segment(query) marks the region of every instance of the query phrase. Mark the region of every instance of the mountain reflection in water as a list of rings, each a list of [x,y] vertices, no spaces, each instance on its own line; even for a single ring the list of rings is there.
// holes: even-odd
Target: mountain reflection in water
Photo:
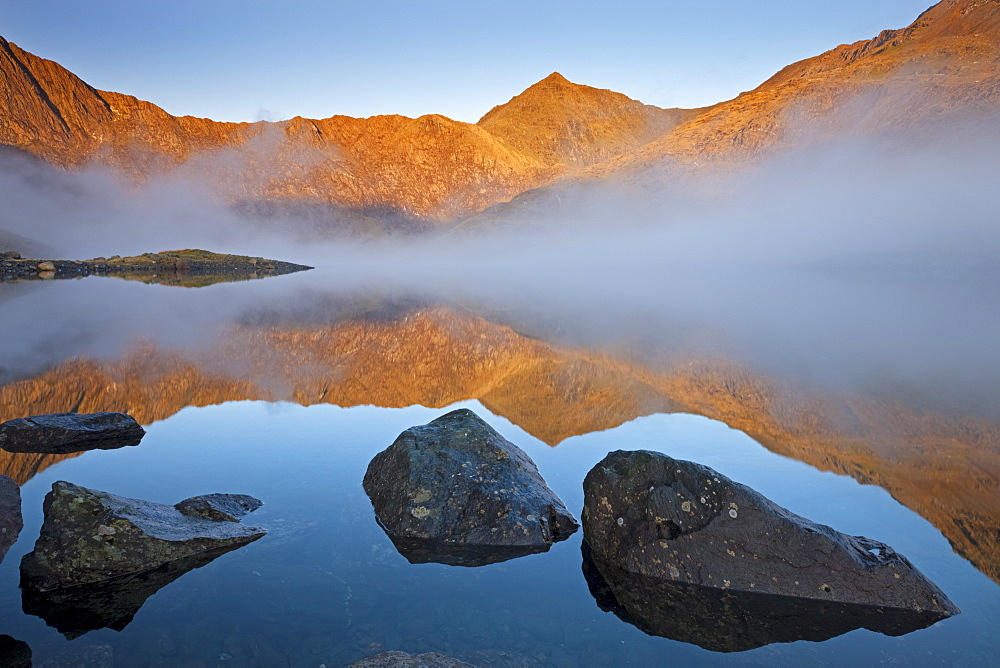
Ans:
[[[909,405],[897,396],[838,395],[772,378],[736,362],[665,353],[654,361],[547,343],[452,306],[416,302],[332,301],[322,318],[294,313],[249,314],[201,346],[185,351],[141,344],[114,360],[69,359],[38,375],[0,386],[0,420],[51,412],[116,410],[131,413],[142,425],[165,419],[186,406],[203,406],[238,400],[291,400],[305,406],[313,404],[440,407],[471,398],[552,446],[572,436],[609,429],[646,414],[680,412],[702,415],[740,429],[772,451],[882,488],[933,523],[949,540],[956,551],[995,581],[1000,581],[1000,431],[996,423]],[[21,483],[64,457],[0,453],[0,471]]]

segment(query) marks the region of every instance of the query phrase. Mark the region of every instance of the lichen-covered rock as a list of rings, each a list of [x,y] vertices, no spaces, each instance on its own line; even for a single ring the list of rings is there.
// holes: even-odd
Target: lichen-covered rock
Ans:
[[[592,559],[589,544],[583,540],[583,574],[599,608],[616,616],[646,633],[696,645],[715,652],[740,652],[771,644],[801,641],[819,642],[862,628],[897,637],[927,627],[940,620],[942,616],[936,612],[877,607],[799,597],[747,592],[684,583],[630,573]]]
[[[595,561],[638,576],[723,589],[930,612],[944,618],[960,612],[944,593],[891,547],[868,538],[848,536],[783,509],[750,488],[734,482],[708,467],[649,451],[611,452],[587,474],[584,484],[585,500],[583,515],[584,535]]]
[[[33,551],[24,557],[21,564],[21,585],[41,591],[86,584],[151,570],[169,562],[205,552],[244,545],[265,535],[265,530],[230,521],[217,521],[183,514],[173,506],[118,496],[60,481],[55,483],[43,503],[45,519]]]
[[[257,509],[262,505],[261,501],[249,495],[233,494],[208,494],[189,498],[177,503],[174,507],[182,513],[194,517],[199,517],[215,521],[223,521],[238,522],[239,518]]]
[[[578,528],[578,524],[558,497],[548,487],[530,458],[519,448],[502,437],[472,411],[460,408],[425,425],[413,427],[403,432],[393,444],[370,462],[364,480],[364,488],[371,499],[380,523],[390,536],[450,546],[496,546],[524,548],[527,553],[547,549],[554,542],[565,539]]]
[[[14,419],[0,424],[0,447],[8,452],[19,453],[64,454],[96,449],[114,449],[138,444],[146,432],[131,415],[109,411],[90,414],[57,413]]]
[[[0,562],[2,562],[11,546],[15,543],[23,526],[20,491],[17,483],[8,476],[0,475]]]

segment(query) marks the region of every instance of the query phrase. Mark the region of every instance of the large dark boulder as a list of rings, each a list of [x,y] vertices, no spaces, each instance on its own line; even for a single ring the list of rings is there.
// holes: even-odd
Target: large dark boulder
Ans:
[[[0,475],[0,562],[2,562],[11,546],[15,543],[23,526],[20,491],[17,483],[8,476]]]
[[[417,561],[437,561],[459,565],[477,565],[546,550],[555,542],[566,538],[579,527],[560,499],[547,486],[531,459],[470,410],[460,408],[425,425],[413,427],[403,432],[389,448],[375,456],[369,465],[363,483],[375,509],[378,521],[398,546],[423,554]]]
[[[649,451],[611,452],[588,473],[584,482],[585,502],[583,514],[584,538],[591,545],[593,561],[627,573],[652,579],[757,594],[768,594],[893,609],[925,611],[943,618],[960,612],[944,593],[891,547],[867,538],[849,536],[791,513],[750,488],[734,482],[708,467]]]
[[[122,497],[60,481],[54,484],[43,505],[45,519],[33,551],[21,559],[21,586],[44,591],[98,582],[112,578],[146,572],[167,563],[202,553],[237,547],[258,539],[267,533],[262,529],[246,526],[238,522],[213,520],[184,514],[174,506]]]
[[[630,573],[605,563],[594,562],[588,542],[582,541],[583,574],[599,608],[616,616],[646,633],[696,645],[715,652],[733,652],[744,651],[770,644],[800,641],[820,642],[863,627],[889,636],[898,636],[927,627],[940,620],[942,616],[936,612],[877,607],[798,597],[746,592],[677,582]]]
[[[124,413],[101,412],[91,414],[57,413],[14,419],[0,424],[0,448],[15,453],[65,454],[97,449],[112,449],[137,445],[146,433],[133,417]]]

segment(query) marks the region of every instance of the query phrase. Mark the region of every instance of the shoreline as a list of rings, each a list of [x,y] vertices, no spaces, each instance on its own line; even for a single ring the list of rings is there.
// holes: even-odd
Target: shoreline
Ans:
[[[258,257],[218,254],[207,251],[186,249],[181,251],[167,251],[128,257],[96,258],[88,260],[54,260],[50,259],[0,258],[0,281],[51,280],[82,278],[88,276],[109,276],[144,282],[195,286],[225,281],[248,280],[305,271],[314,267]]]

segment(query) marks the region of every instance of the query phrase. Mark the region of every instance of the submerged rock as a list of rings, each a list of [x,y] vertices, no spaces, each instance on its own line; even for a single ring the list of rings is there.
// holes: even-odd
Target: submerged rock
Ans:
[[[98,582],[112,578],[145,572],[169,562],[206,552],[238,547],[262,537],[266,531],[231,521],[218,521],[186,515],[173,506],[122,497],[61,481],[55,483],[44,501],[44,522],[33,552],[26,554],[21,563],[21,586],[44,591]]]
[[[583,514],[584,535],[596,562],[632,574],[656,580],[758,594],[768,594],[877,607],[928,612],[944,618],[960,612],[944,593],[891,547],[867,538],[849,536],[791,513],[750,488],[734,482],[708,467],[649,451],[611,452],[588,473],[584,482],[585,502]]]
[[[583,540],[583,574],[600,609],[609,612],[646,633],[696,645],[715,652],[740,652],[770,644],[800,641],[820,642],[862,628],[892,636],[898,636],[930,626],[943,617],[937,612],[877,607],[797,597],[746,592],[683,583],[631,573],[592,559],[590,545]]]
[[[147,599],[159,590],[188,572],[206,565],[221,555],[243,546],[233,545],[168,562],[157,568],[137,574],[113,578],[99,582],[41,592],[29,587],[22,589],[22,606],[24,613],[39,617],[70,640],[94,630],[105,628],[121,631],[129,624]]]
[[[397,544],[406,544],[408,550],[418,550],[422,540],[426,555],[441,554],[442,559],[421,558],[459,565],[489,564],[490,548],[499,546],[497,561],[548,549],[554,542],[565,539],[579,527],[560,499],[548,487],[530,458],[471,411],[460,408],[425,425],[413,427],[403,432],[394,443],[370,462],[364,480],[364,488],[373,503],[379,523]],[[474,553],[473,559],[462,557]]]
[[[96,449],[114,449],[138,444],[146,433],[133,417],[124,413],[110,412],[100,412],[91,414],[57,413],[15,419],[0,424],[0,447],[9,452],[20,453],[64,454]]]
[[[0,562],[2,562],[11,546],[15,543],[23,526],[20,491],[16,481],[5,475],[0,475]]]
[[[415,655],[400,651],[387,651],[360,661],[350,664],[349,668],[474,668],[473,665],[437,652],[431,652]]]

